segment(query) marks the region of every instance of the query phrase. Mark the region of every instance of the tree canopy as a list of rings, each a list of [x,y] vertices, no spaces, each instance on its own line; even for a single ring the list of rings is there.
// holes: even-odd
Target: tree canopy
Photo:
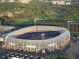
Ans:
[[[16,19],[23,19],[24,22],[25,20],[24,19],[28,20],[26,19],[30,20],[28,19],[43,19],[48,20],[46,19],[51,20],[78,20],[79,18],[79,4],[71,5],[56,5],[58,4],[55,5],[50,3],[42,2],[37,0],[33,0],[28,4],[23,4],[14,2],[12,3],[7,3],[9,2],[5,3],[0,3],[0,12],[2,12],[9,11],[13,13],[16,12],[20,12],[20,14],[14,14],[14,17],[12,19],[14,20],[15,18],[15,22],[19,21]]]

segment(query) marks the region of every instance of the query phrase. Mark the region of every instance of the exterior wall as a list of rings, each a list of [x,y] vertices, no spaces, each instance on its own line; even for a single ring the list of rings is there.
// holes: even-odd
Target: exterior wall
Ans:
[[[72,4],[70,2],[60,1],[52,1],[52,4],[57,4],[66,5],[64,4],[69,5]]]
[[[28,3],[32,0],[18,0],[22,3]]]
[[[69,5],[71,4],[71,0],[41,0],[39,1],[46,2],[52,2],[50,3],[55,4],[66,5],[64,4]]]
[[[0,0],[1,3],[10,2],[17,2],[24,3],[28,3],[32,0]]]
[[[5,0],[0,0],[0,3],[3,3],[4,1]]]
[[[16,38],[16,35],[19,35],[23,33],[31,31],[29,30],[28,30],[25,29],[33,29],[36,27],[32,26],[32,27],[22,28],[24,29],[17,30],[9,34],[5,39],[7,42],[7,48],[11,49],[9,48],[14,49],[18,49],[28,51],[32,51],[39,52],[41,50],[48,49],[46,50],[52,51],[53,50],[54,51],[56,49],[61,49],[67,45],[70,41],[70,34],[68,30],[64,28],[60,27],[46,26],[38,26],[39,31],[45,31],[43,30],[48,31],[50,30],[55,31],[59,31],[60,29],[61,34],[58,36],[54,38],[43,40],[31,40],[25,39],[27,40],[21,39]],[[22,31],[25,30],[27,30],[26,31]],[[41,28],[43,29],[40,29]],[[49,29],[46,29],[47,28]],[[20,33],[19,34],[19,32],[20,32]]]

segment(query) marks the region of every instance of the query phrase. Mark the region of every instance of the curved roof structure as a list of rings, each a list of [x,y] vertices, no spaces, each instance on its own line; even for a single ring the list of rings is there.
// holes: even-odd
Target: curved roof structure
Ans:
[[[8,35],[7,36],[5,39],[9,39],[10,38],[14,40],[19,39],[17,40],[22,40],[15,37],[19,36],[17,35],[21,35],[25,33],[33,32],[40,31],[38,32],[49,31],[60,31],[61,34],[58,36],[54,38],[51,39],[54,40],[58,40],[60,37],[60,39],[66,36],[70,35],[69,31],[65,28],[53,26],[37,26],[37,30],[35,26],[31,26],[29,27],[23,28],[15,31],[11,33]],[[27,38],[27,41],[31,42],[33,40],[28,40]],[[33,41],[36,42],[36,41],[37,40]],[[43,40],[46,41],[48,40]],[[51,40],[50,38],[49,40]],[[40,39],[39,41],[41,41]]]
[[[66,28],[54,26],[36,26],[38,27],[34,26],[29,26],[31,27],[26,27],[12,32],[5,37],[5,39],[8,43],[10,48],[10,46],[14,47],[13,46],[21,44],[21,46],[24,46],[21,48],[25,47],[23,48],[29,48],[33,50],[34,48],[35,50],[39,48],[40,49],[46,49],[47,48],[48,50],[50,46],[51,48],[50,49],[52,49],[52,47],[55,48],[59,47],[58,48],[60,47],[61,44],[61,46],[66,44],[67,45],[70,40],[70,33]],[[59,35],[55,37],[49,38],[42,40],[37,40],[39,39],[34,40],[30,40],[26,38],[27,39],[24,39],[20,38],[22,39],[16,37],[25,33],[39,32],[44,32],[45,31],[58,31],[61,33]],[[63,43],[60,43],[61,42]],[[28,50],[29,50],[30,49],[28,49]]]

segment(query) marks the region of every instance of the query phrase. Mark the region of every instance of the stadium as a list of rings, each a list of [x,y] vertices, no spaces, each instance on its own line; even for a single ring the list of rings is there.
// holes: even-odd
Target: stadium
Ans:
[[[12,32],[5,37],[6,47],[8,49],[12,49],[17,50],[17,49],[26,51],[31,52],[36,52],[37,53],[41,51],[44,52],[47,50],[48,51],[53,51],[57,49],[58,50],[63,48],[68,45],[69,42],[70,44],[70,33],[67,29],[63,27],[53,26],[43,26],[39,25],[41,26],[31,26],[23,28],[17,30]]]

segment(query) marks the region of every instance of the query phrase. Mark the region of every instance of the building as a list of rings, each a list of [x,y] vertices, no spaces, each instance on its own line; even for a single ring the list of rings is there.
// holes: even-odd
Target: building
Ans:
[[[32,0],[18,0],[22,3],[28,3]]]
[[[66,5],[70,5],[72,0],[39,0],[43,2],[48,2],[54,4]]]
[[[54,4],[67,5],[75,4],[79,3],[79,1],[77,0],[38,0],[40,1],[48,3],[48,2]],[[24,3],[28,3],[32,0],[0,0],[1,3],[10,2],[17,2]]]
[[[18,1],[12,0],[0,0],[1,3],[10,2],[16,2]]]
[[[31,52],[36,52],[37,53],[41,51],[44,52],[46,51],[44,50],[53,51],[56,49],[61,49],[67,46],[70,42],[70,34],[68,30],[66,28],[53,26],[39,26],[37,27],[39,32],[48,31],[59,31],[61,34],[55,37],[48,39],[50,38],[46,39],[45,39],[42,37],[43,40],[40,39],[39,41],[38,39],[34,40],[36,39],[32,40],[20,38],[17,38],[17,36],[25,33],[34,32],[36,31],[37,33],[37,30],[35,26],[30,26],[32,27],[28,27],[17,30],[9,34],[5,37],[5,43],[7,43],[5,48],[10,49],[12,49],[17,50],[17,49]],[[43,33],[42,36],[44,36]]]
[[[28,3],[32,0],[0,0],[1,3],[10,2],[17,2],[24,3]]]

